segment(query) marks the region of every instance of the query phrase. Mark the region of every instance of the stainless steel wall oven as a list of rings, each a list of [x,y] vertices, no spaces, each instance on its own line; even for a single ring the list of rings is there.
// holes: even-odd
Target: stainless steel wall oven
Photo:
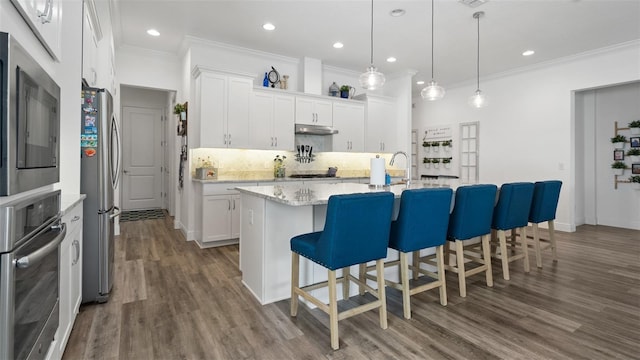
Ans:
[[[59,246],[66,233],[66,226],[60,222],[60,190],[51,192],[42,193],[4,204],[0,209],[0,359],[44,359],[53,341],[59,322]]]
[[[59,110],[60,88],[37,62],[7,33],[0,32],[0,196],[11,195],[55,183],[59,181],[59,141],[60,117]]]

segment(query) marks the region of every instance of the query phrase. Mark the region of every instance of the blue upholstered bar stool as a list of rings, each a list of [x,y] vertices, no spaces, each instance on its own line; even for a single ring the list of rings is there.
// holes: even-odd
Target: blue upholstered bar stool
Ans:
[[[533,246],[535,250],[537,267],[541,268],[542,264],[541,251],[551,248],[553,261],[557,261],[557,256],[555,236],[555,228],[554,223],[562,182],[558,180],[550,180],[546,181],[539,181],[534,184],[534,192],[528,221],[532,223],[533,233]],[[547,221],[548,227],[549,239],[541,239],[539,233],[539,224]],[[546,244],[542,247],[541,242]]]
[[[487,286],[493,286],[490,252],[491,225],[494,206],[496,200],[497,186],[486,184],[462,186],[456,189],[454,208],[451,214],[448,229],[448,240],[455,244],[456,260],[455,266],[445,264],[445,269],[458,273],[460,297],[466,297],[466,277],[483,272],[485,272]],[[482,256],[471,252],[465,253],[464,241],[472,239],[477,237],[481,237]],[[467,260],[480,265],[468,270],[465,269]],[[479,244],[473,244],[467,248],[477,248]]]
[[[509,262],[524,258],[524,268],[525,272],[529,272],[530,268],[529,263],[527,239],[526,232],[533,195],[534,188],[534,184],[529,182],[520,182],[503,184],[500,189],[498,201],[493,211],[492,228],[497,236],[492,237],[492,242],[499,242],[500,254],[494,256],[502,261],[503,278],[509,281]],[[519,229],[521,234],[520,239],[520,253],[510,255],[507,250],[506,231],[514,229]]]
[[[398,283],[387,280],[386,284],[402,291],[403,301],[403,312],[406,319],[411,319],[410,296],[430,289],[439,288],[440,296],[440,302],[443,306],[447,304],[446,286],[443,255],[443,249],[446,239],[453,191],[449,188],[439,188],[435,189],[426,189],[406,190],[402,192],[399,211],[397,220],[392,222],[389,240],[389,247],[399,252],[399,259],[385,263],[385,267],[400,266],[400,282]],[[409,280],[409,269],[411,269],[415,280],[420,272],[436,280],[410,289]],[[435,258],[437,274],[420,267],[421,263],[432,265],[431,259]],[[434,247],[436,248],[435,254],[420,257],[420,250]],[[407,255],[413,253],[413,263],[409,267]],[[374,279],[377,277],[366,274],[366,279]],[[363,276],[362,268],[366,265],[361,264],[361,281]]]
[[[292,254],[291,310],[291,316],[296,316],[298,307],[298,295],[309,301],[328,314],[330,319],[331,346],[335,350],[339,348],[338,321],[366,311],[378,308],[381,328],[387,329],[387,319],[383,260],[386,256],[393,209],[394,195],[388,191],[371,193],[330,196],[328,203],[326,219],[323,231],[299,235],[292,238],[290,242]],[[350,280],[360,284],[359,280],[349,274],[348,268],[354,265],[376,260],[376,265],[379,289],[367,288],[378,300],[338,313],[336,293],[337,281],[341,282],[348,297],[348,284]],[[328,269],[328,281],[301,287],[299,283],[299,259],[300,255]],[[329,295],[329,302],[328,306],[308,292],[328,285]],[[336,278],[336,269],[343,269],[343,275],[340,279]]]

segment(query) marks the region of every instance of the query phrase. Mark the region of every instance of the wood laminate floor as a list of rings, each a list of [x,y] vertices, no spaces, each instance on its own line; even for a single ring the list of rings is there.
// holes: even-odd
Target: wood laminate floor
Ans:
[[[400,292],[387,288],[389,326],[386,331],[379,328],[377,311],[371,311],[339,322],[340,350],[331,350],[327,315],[318,310],[310,310],[302,305],[297,318],[289,317],[289,299],[262,307],[241,283],[241,275],[238,269],[238,246],[231,246],[202,250],[171,227],[172,219],[161,219],[121,223],[122,235],[116,239],[115,281],[113,295],[107,304],[82,305],[63,359],[436,359],[640,359],[640,232],[601,226],[580,226],[575,233],[557,232],[559,261],[555,264],[547,252],[541,269],[537,269],[531,252],[532,271],[528,274],[523,273],[522,260],[511,263],[511,281],[503,281],[499,262],[493,264],[494,288],[485,287],[483,274],[468,279],[468,298],[459,298],[456,274],[447,273],[449,302],[446,307],[440,306],[437,290],[412,296],[412,320],[403,320]],[[342,308],[352,306],[362,300],[358,295],[340,303]]]

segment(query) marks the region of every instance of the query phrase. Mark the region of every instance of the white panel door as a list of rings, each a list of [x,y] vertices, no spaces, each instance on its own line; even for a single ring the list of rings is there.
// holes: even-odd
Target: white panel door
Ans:
[[[162,204],[162,175],[161,171],[163,162],[161,141],[162,127],[162,110],[136,107],[123,107],[123,194],[122,204],[123,210],[160,208]]]

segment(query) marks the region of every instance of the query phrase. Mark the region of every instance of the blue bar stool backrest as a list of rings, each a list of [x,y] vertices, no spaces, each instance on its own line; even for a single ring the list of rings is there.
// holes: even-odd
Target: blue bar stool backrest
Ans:
[[[392,219],[394,196],[392,192],[380,192],[376,193],[337,195],[329,197],[325,226],[317,244],[316,251],[317,259],[326,267],[333,270],[386,257],[390,227]]]
[[[402,192],[398,217],[391,225],[391,234],[389,240],[389,247],[407,253],[444,244],[446,239],[453,191],[449,187],[439,189],[426,189],[406,190]]]
[[[449,240],[464,240],[491,233],[491,228],[493,211],[496,198],[497,186],[490,184],[462,186],[456,189],[454,208],[449,220],[448,236]]]
[[[546,221],[554,220],[556,216],[556,211],[560,193],[562,182],[558,180],[551,180],[547,181],[535,182],[533,198],[529,215],[529,222],[534,223],[540,223]]]
[[[529,211],[531,207],[534,189],[534,184],[529,182],[519,182],[503,184],[500,189],[499,198],[493,212],[492,228],[498,230],[507,230],[527,226],[529,217]]]

